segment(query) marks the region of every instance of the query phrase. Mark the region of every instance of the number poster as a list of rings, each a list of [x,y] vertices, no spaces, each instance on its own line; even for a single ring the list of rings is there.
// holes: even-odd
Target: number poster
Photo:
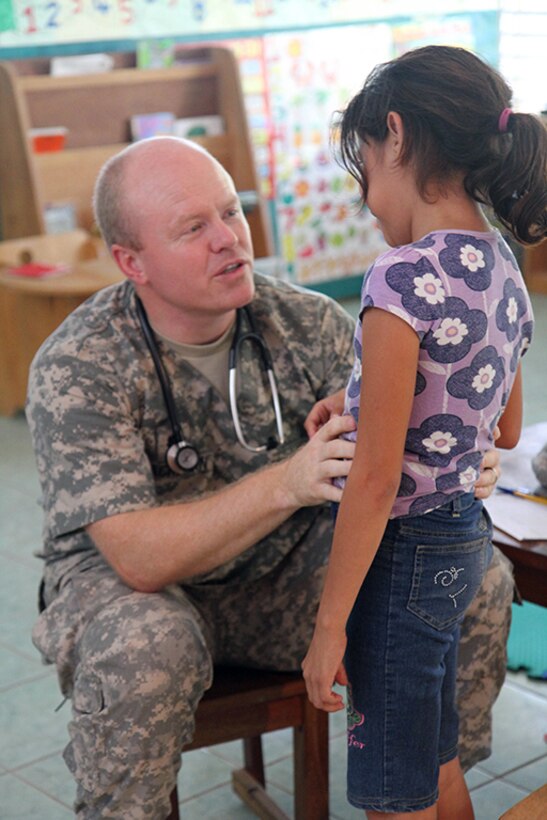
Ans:
[[[277,30],[298,29],[431,14],[431,0],[413,0],[410,12],[408,0],[0,0],[0,47],[28,47],[53,44],[169,36],[188,39],[231,34],[239,36]],[[498,10],[497,0],[438,0],[433,11],[440,14]]]

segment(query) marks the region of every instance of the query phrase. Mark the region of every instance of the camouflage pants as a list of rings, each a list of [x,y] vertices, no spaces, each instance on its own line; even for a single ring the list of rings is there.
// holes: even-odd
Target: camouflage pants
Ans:
[[[478,594],[468,609],[462,623],[458,653],[458,671],[456,695],[460,722],[459,733],[459,757],[464,772],[491,754],[492,724],[491,710],[505,679],[507,659],[507,642],[511,620],[511,609],[514,593],[514,583],[511,563],[495,546],[493,557]]]
[[[169,795],[176,781],[182,748],[192,738],[195,709],[204,691],[210,686],[213,663],[229,663],[277,669],[297,669],[308,646],[324,570],[305,575],[296,555],[260,582],[223,584],[187,589],[172,586],[157,594],[137,593],[121,583],[103,562],[71,578],[40,617],[32,637],[48,663],[56,663],[62,690],[72,698],[72,719],[69,725],[70,740],[64,757],[77,782],[76,816],[87,819],[162,820],[169,815]],[[506,561],[497,554],[463,624],[459,690],[462,737],[461,757],[466,768],[490,754],[490,711],[505,674],[505,649],[512,594],[512,577]]]

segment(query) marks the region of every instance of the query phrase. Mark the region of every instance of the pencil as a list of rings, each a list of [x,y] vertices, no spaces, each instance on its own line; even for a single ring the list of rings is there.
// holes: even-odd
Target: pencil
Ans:
[[[498,485],[497,489],[504,493],[513,495],[517,497],[522,498],[539,503],[543,504],[547,504],[547,496],[538,495],[526,489],[516,489],[504,487]]]

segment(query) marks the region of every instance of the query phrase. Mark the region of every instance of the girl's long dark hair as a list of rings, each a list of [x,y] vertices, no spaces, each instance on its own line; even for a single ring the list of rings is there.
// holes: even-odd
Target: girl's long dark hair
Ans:
[[[435,182],[441,185],[462,174],[466,191],[475,200],[492,208],[500,222],[523,244],[539,243],[547,234],[547,130],[539,118],[531,114],[511,112],[506,123],[507,130],[500,130],[500,114],[511,105],[511,89],[498,72],[466,49],[446,46],[428,46],[413,50],[392,61],[377,66],[370,74],[361,90],[342,113],[340,121],[340,151],[342,164],[359,183],[365,201],[367,194],[367,184],[360,153],[361,144],[369,138],[380,143],[387,138],[387,113],[394,110],[401,116],[404,128],[404,142],[401,162],[414,165],[420,194],[426,199],[428,183]]]

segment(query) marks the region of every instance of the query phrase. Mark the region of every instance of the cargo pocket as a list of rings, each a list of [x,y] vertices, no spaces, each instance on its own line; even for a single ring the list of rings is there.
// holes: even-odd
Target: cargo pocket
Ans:
[[[79,676],[75,684],[72,703],[73,717],[68,726],[71,741],[64,754],[65,762],[78,783],[89,793],[94,793],[105,778],[101,777],[102,766],[108,766],[106,737],[107,729],[103,713],[104,701],[101,681],[95,674]],[[109,772],[106,782],[113,777]]]

